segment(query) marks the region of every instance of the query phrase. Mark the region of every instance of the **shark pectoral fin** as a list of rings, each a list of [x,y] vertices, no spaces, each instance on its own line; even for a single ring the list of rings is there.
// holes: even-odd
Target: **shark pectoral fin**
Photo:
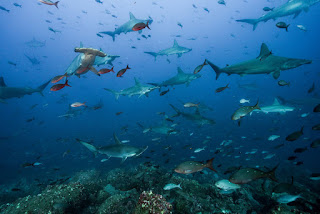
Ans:
[[[305,8],[304,9],[305,12],[309,12],[309,7],[307,7]]]
[[[297,11],[299,12],[296,12],[293,18],[294,19],[300,15],[301,11]]]
[[[128,157],[123,157],[121,163],[122,164],[127,158]]]
[[[0,103],[2,103],[7,104],[7,103],[4,99],[0,99]]]
[[[91,71],[97,75],[100,76],[100,75],[96,69],[92,66],[90,67],[90,71]]]
[[[178,57],[181,57],[183,55],[179,53],[178,55],[177,53]]]
[[[272,75],[274,79],[278,79],[280,76],[280,71],[276,71],[272,73]]]
[[[144,94],[146,95],[144,96],[149,97],[149,94],[147,93]]]
[[[187,82],[186,84],[187,88],[190,84],[190,82]]]

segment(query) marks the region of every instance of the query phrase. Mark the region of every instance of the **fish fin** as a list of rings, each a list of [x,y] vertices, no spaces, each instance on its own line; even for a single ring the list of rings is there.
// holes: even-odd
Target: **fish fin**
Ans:
[[[81,140],[77,138],[76,137],[76,141],[80,143],[92,152],[93,152],[95,157],[97,156],[98,152],[97,148],[91,144],[87,142]]]
[[[276,71],[272,73],[272,75],[274,79],[278,79],[280,75],[280,71]]]
[[[297,11],[299,12],[296,12],[293,18],[294,19],[300,15],[301,11]]]
[[[175,38],[174,41],[173,47],[179,47],[179,45],[177,41],[176,40]],[[179,54],[178,53],[178,55],[179,55]]]
[[[43,92],[43,91],[46,87],[51,81],[51,79],[45,83],[41,85],[36,89],[38,93],[39,92],[42,96],[44,96],[42,92]]]
[[[134,15],[130,12],[129,11],[130,21],[132,19],[136,19]]]
[[[135,155],[135,156],[139,156],[148,149],[148,146],[145,147],[139,151],[140,152]]]
[[[261,59],[260,60],[267,57],[271,54],[272,54],[271,51],[270,51],[265,43],[262,43],[259,56],[258,55],[257,59]]]
[[[116,145],[117,144],[123,144],[121,142],[118,138],[114,132],[113,135]]]
[[[212,68],[215,72],[216,74],[216,80],[217,80],[222,72],[220,68],[209,61],[207,59],[206,61]]]
[[[124,161],[125,163],[125,161],[127,158],[128,157],[123,157],[121,163],[121,165]]]
[[[280,105],[280,104],[277,98],[275,98],[273,104],[271,105]]]
[[[135,77],[134,76],[135,84],[135,85],[139,85],[140,87],[141,84],[139,80]]]
[[[158,55],[156,52],[143,52],[146,53],[155,57],[155,62]]]
[[[179,58],[180,57],[183,55],[180,53],[177,54]]]
[[[261,109],[258,104],[259,104],[259,99],[254,107],[254,109],[258,109],[261,110]]]
[[[81,40],[80,42],[80,46],[78,47],[83,48],[83,44]]]
[[[303,131],[304,127],[303,125],[300,131],[303,135]]]
[[[91,71],[97,75],[100,76],[99,72],[92,66],[90,67],[90,71]]]
[[[109,31],[105,31],[103,32],[99,32],[100,34],[104,34],[108,35],[112,37],[113,41],[115,41],[115,32]]]
[[[215,172],[218,172],[213,168],[212,164],[214,159],[213,157],[212,159],[208,160],[206,164],[206,167]]]
[[[240,20],[235,20],[238,22],[242,22],[247,23],[253,25],[253,31],[256,29],[257,25],[260,21],[259,19],[242,19]]]
[[[104,90],[108,91],[114,94],[117,101],[119,98],[120,94],[119,93],[115,91],[110,89],[104,88]]]
[[[0,87],[7,87],[7,85],[6,85],[3,77],[0,77]]]
[[[54,5],[57,6],[55,7],[59,9],[58,6],[59,1],[55,2]]]
[[[180,67],[178,67],[177,70],[178,74],[184,74],[184,73]]]
[[[286,27],[286,32],[288,32],[288,28],[290,25],[289,23]]]
[[[276,182],[278,182],[277,177],[276,179],[275,173],[276,169],[280,166],[279,165],[278,163],[271,171],[267,172],[267,177],[272,180]]]
[[[181,113],[181,111],[171,104],[169,104],[177,113],[176,117],[177,115],[178,117]]]

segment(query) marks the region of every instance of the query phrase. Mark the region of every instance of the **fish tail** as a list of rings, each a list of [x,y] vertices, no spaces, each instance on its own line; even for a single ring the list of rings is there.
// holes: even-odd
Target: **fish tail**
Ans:
[[[101,35],[101,33],[104,34],[111,36],[113,39],[114,42],[115,40],[115,33],[111,31],[106,31],[104,32],[99,32]]]
[[[155,57],[155,62],[158,55],[156,52],[143,52],[150,55],[151,55]]]
[[[58,1],[53,4],[58,8],[58,5],[59,1]]]
[[[254,109],[258,109],[261,110],[261,108],[259,106],[259,99],[254,107]]]
[[[171,104],[169,105],[176,111],[177,115],[173,116],[175,117],[180,115],[181,113],[181,111]]]
[[[114,65],[110,70],[110,71],[114,73]]]
[[[208,65],[206,58],[203,64],[204,65]]]
[[[288,28],[290,25],[289,23],[286,27],[286,32],[288,32]]]
[[[127,69],[131,69],[128,64],[126,68]]]
[[[218,172],[213,168],[213,164],[212,166],[214,158],[211,158],[211,159],[207,161],[206,166],[206,167],[215,172]]]
[[[277,177],[276,179],[275,173],[276,169],[280,166],[279,165],[278,163],[271,171],[267,172],[267,177],[272,180],[276,182],[278,182]]]
[[[216,74],[216,80],[217,80],[222,72],[220,68],[212,63],[208,60],[206,58],[206,61],[212,68],[215,72]]]
[[[66,79],[65,86],[71,87],[68,83],[68,79],[67,81]]]
[[[242,19],[240,20],[235,20],[238,22],[242,22],[247,23],[253,25],[253,31],[256,29],[257,25],[260,21],[259,19]]]
[[[146,26],[150,31],[151,29],[149,27],[149,21],[148,19]]]
[[[43,96],[44,96],[42,92],[51,81],[50,79],[49,81],[48,81],[45,83],[41,85],[37,88],[37,92],[38,92]]]
[[[120,94],[117,92],[111,89],[104,88],[104,90],[108,91],[114,94],[117,101],[119,98]]]
[[[94,146],[91,144],[81,140],[77,138],[76,137],[76,141],[80,143],[92,152],[94,153],[95,157],[96,157],[98,153],[98,149]]]

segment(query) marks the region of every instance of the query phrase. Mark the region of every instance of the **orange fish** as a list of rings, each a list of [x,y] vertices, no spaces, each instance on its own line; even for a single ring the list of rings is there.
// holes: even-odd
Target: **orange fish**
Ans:
[[[107,73],[112,72],[114,73],[114,69],[113,71],[114,67],[110,68],[112,69],[102,69],[97,73],[102,74],[103,74]]]
[[[216,94],[217,93],[224,91],[226,88],[230,88],[227,86],[230,84],[228,84],[224,87],[220,87],[215,90]]]
[[[151,29],[149,27],[148,23],[150,22],[148,21],[147,20],[147,24],[143,23],[143,22],[135,24],[133,28],[131,29],[134,31],[139,31],[147,27],[150,31]]]
[[[121,77],[128,69],[132,69],[128,67],[130,66],[126,65],[128,66],[124,69],[122,69],[117,73],[117,77]]]
[[[51,80],[51,83],[56,83],[60,81],[62,79],[68,75],[65,74],[63,75],[59,75],[55,77]]]
[[[52,86],[50,90],[52,91],[56,91],[60,90],[66,86],[71,87],[68,83],[68,80],[65,80],[67,81],[63,84],[57,84]]]
[[[58,5],[59,1],[55,2],[55,3],[49,0],[40,0],[38,1],[44,4],[51,5],[55,5],[58,9]]]

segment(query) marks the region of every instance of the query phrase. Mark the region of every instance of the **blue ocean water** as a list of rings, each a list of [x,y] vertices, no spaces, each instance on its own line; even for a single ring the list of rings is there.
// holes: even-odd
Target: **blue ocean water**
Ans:
[[[93,0],[87,1],[68,0],[59,2],[58,8],[35,1],[3,0],[0,5],[11,11],[0,10],[1,48],[0,55],[1,75],[8,87],[28,87],[35,88],[58,75],[63,75],[77,54],[73,51],[82,43],[85,48],[101,49],[108,55],[119,55],[113,62],[115,73],[109,73],[98,76],[90,71],[79,78],[74,75],[68,78],[70,86],[57,91],[51,91],[52,82],[44,89],[43,96],[37,93],[19,98],[5,99],[6,103],[0,103],[1,120],[0,139],[0,148],[1,183],[5,185],[24,179],[32,181],[36,178],[56,178],[60,176],[70,176],[79,171],[95,168],[106,171],[116,168],[132,167],[150,160],[171,172],[181,162],[188,160],[203,161],[215,157],[214,166],[220,176],[228,166],[240,165],[244,167],[272,168],[280,163],[279,173],[283,178],[294,177],[308,180],[312,173],[319,173],[319,148],[311,148],[310,143],[320,137],[318,132],[310,128],[319,123],[319,115],[312,110],[320,103],[319,90],[319,34],[320,4],[315,4],[294,19],[292,15],[259,23],[256,30],[252,31],[252,25],[235,21],[239,19],[257,18],[267,13],[261,9],[267,6],[271,8],[286,4],[287,0],[275,1],[226,1],[226,6],[213,1],[172,1],[168,0],[154,1],[105,1],[101,4]],[[178,66],[186,73],[190,73],[207,59],[221,68],[258,57],[262,43],[266,44],[275,56],[312,60],[312,64],[303,65],[294,69],[282,71],[279,79],[275,80],[270,73],[240,76],[222,73],[217,81],[215,71],[208,65],[200,71],[201,77],[188,84],[172,86],[167,94],[161,96],[157,88],[146,96],[122,96],[118,99],[104,88],[118,91],[133,86],[136,78],[142,83],[160,83],[176,75]],[[120,140],[129,140],[132,146],[149,148],[138,158],[129,158],[123,163],[116,157],[102,163],[103,155],[96,156],[75,139],[81,139],[98,146],[114,144],[113,133],[117,134]],[[242,118],[240,125],[231,119],[232,114],[243,105],[253,106],[259,99],[259,107],[272,105],[276,97],[282,104],[295,108],[292,112],[280,113],[253,113]],[[150,29],[144,28],[141,33],[131,32],[115,35],[115,42],[111,36],[98,32],[112,31],[128,21],[130,12],[138,19],[152,19]],[[199,109],[202,116],[215,120],[215,124],[199,125],[182,117],[170,117],[176,113],[169,104],[185,112],[194,113],[197,108],[183,108],[186,102],[199,103],[211,109]],[[193,50],[179,57],[175,55],[154,57],[143,52],[156,52],[173,46],[175,40],[182,46]],[[145,130],[164,123],[174,127],[177,133],[160,134]],[[293,132],[299,130],[304,126],[303,135],[297,141],[289,142],[284,139]],[[31,47],[26,43],[34,39],[45,44],[41,47]],[[288,31],[275,27],[279,20],[289,24]],[[132,68],[121,77],[117,77],[116,73],[128,65]],[[85,102],[88,107],[70,108],[73,102]],[[165,112],[174,122],[167,121],[156,112]],[[290,86],[278,86],[278,80],[290,81]],[[38,59],[39,64],[32,64],[25,55]],[[294,154],[294,149],[307,147],[307,151]],[[33,167],[22,167],[24,163],[42,163]],[[233,140],[227,148],[220,144],[225,140]],[[270,135],[280,135],[274,142],[267,139]],[[230,86],[220,93],[215,93],[216,88]],[[104,103],[101,109],[91,109],[100,102]],[[251,103],[239,104],[240,99],[248,99]],[[295,161],[288,161],[288,156],[298,156]],[[100,65],[97,69],[113,67],[110,65]],[[253,149],[258,149],[255,154],[245,154]],[[276,154],[271,159],[264,159],[268,154]],[[203,147],[204,151],[194,153],[195,149]],[[315,91],[308,93],[314,82]],[[296,26],[302,25],[308,30],[304,31]],[[284,144],[280,149],[273,148],[280,144]],[[61,31],[54,33],[49,28]],[[71,113],[71,118],[62,116]],[[304,163],[297,167],[298,160]],[[221,163],[222,169],[216,168]],[[17,2],[21,7],[12,4]],[[168,88],[162,87],[161,92]]]

